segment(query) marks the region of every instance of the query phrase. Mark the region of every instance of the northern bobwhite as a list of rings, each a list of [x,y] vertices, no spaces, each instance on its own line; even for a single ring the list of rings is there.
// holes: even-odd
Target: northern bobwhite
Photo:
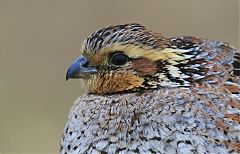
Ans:
[[[69,118],[65,126],[61,141],[61,153],[168,153],[172,154],[177,153],[217,153],[221,154],[230,153],[240,153],[240,53],[227,43],[186,36],[181,37],[167,38],[160,34],[147,29],[139,24],[126,24],[108,27],[97,31],[87,38],[83,44],[81,56],[71,64],[67,72],[66,79],[73,78],[82,78],[86,82],[89,92],[77,99],[69,114]]]

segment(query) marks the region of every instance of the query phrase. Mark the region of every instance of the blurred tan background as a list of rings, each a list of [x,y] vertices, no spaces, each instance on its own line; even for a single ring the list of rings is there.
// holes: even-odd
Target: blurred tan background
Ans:
[[[142,24],[153,30],[161,32],[167,36],[187,35],[200,36],[204,38],[222,40],[228,42],[237,47],[240,47],[239,40],[240,33],[239,28],[240,0],[234,0],[138,0],[122,1],[102,0],[75,0],[69,1],[65,0],[0,0],[0,153],[13,153],[18,152],[27,153],[57,153],[59,149],[60,136],[69,112],[74,100],[84,91],[80,81],[76,80],[65,82],[65,73],[69,65],[79,54],[81,43],[86,37],[97,29],[110,25],[137,22]]]

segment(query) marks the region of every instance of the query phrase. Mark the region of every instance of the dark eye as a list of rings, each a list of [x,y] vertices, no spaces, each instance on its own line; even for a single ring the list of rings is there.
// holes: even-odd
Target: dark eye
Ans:
[[[126,55],[122,53],[117,53],[113,55],[112,56],[110,59],[110,63],[114,65],[119,66],[126,64],[129,60],[129,57]]]

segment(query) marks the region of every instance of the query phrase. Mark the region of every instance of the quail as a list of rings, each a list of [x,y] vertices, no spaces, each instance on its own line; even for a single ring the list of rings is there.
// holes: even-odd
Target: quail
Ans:
[[[232,153],[240,153],[240,54],[238,50],[227,43],[188,36],[168,38],[159,33],[150,30],[139,24],[134,23],[129,24],[110,26],[96,31],[84,41],[81,51],[81,55],[72,63],[67,71],[66,79],[83,79],[88,92],[77,99],[70,111],[61,139],[61,153],[107,153],[111,154],[118,153],[153,153],[172,154],[217,153],[221,154]]]

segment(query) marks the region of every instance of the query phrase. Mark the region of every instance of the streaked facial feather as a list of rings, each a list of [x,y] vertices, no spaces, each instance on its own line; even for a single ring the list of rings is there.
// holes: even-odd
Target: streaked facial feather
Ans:
[[[92,75],[88,82],[90,88],[90,92],[100,91],[106,93],[113,93],[121,91],[138,91],[142,89],[152,89],[169,86],[170,87],[177,87],[182,86],[186,87],[195,85],[197,83],[205,81],[207,83],[218,83],[222,77],[220,74],[225,75],[231,68],[227,68],[225,64],[230,62],[233,58],[234,49],[223,42],[203,40],[199,38],[191,37],[181,37],[168,39],[157,33],[148,30],[144,27],[138,24],[132,24],[113,27],[110,27],[97,31],[88,38],[83,45],[83,55],[89,59],[89,65],[97,68],[99,73]],[[128,56],[131,60],[126,65],[117,67],[112,66],[109,62],[109,55],[116,52],[121,52]],[[97,90],[93,88],[99,89],[99,85],[104,85],[105,90]],[[219,55],[226,58],[224,59],[219,59]],[[116,84],[119,86],[113,86],[110,84]],[[124,78],[130,76],[128,80]],[[139,80],[135,82],[137,78]],[[130,87],[126,87],[127,84]]]

